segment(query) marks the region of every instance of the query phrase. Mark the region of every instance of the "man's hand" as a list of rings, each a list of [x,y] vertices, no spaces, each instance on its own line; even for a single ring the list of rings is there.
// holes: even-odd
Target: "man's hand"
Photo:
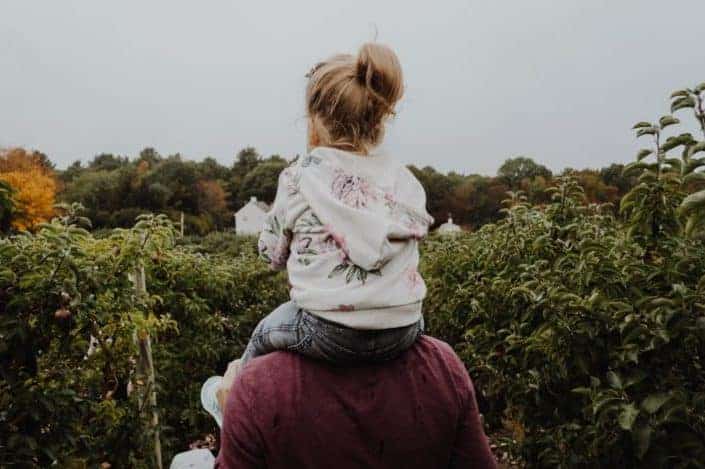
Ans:
[[[235,379],[241,368],[241,360],[237,359],[229,363],[228,367],[224,375],[220,388],[216,392],[216,396],[220,407],[224,414],[228,393]]]

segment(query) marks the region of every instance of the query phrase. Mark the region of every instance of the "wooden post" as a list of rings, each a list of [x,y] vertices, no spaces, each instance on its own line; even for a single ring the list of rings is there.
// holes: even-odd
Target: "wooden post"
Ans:
[[[147,381],[143,383],[143,390],[140,394],[140,407],[144,408],[146,400],[151,408],[151,425],[154,431],[154,448],[156,467],[159,469],[163,469],[159,427],[159,419],[157,407],[156,392],[156,384],[150,337],[146,330],[139,330],[135,337],[139,352],[139,357],[137,365],[137,374]],[[136,298],[145,298],[147,294],[145,270],[143,265],[139,265],[134,272],[133,282]],[[148,392],[148,396],[143,394]]]
[[[182,210],[180,217],[180,234],[181,238],[184,238],[184,213]]]

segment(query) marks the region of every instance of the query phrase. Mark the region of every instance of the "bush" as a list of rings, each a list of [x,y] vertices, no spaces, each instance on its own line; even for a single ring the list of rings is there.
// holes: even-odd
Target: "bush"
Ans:
[[[248,254],[254,257],[258,256],[257,249],[257,239],[253,236],[248,236],[238,235],[232,230],[227,232],[212,232],[204,236],[187,236],[183,239],[179,240],[178,243],[193,252],[205,254],[219,255],[229,257],[237,257],[243,254]]]
[[[541,209],[529,206],[518,192],[506,201],[505,219],[460,239],[430,241],[425,249],[423,271],[430,287],[426,306],[429,330],[453,343],[489,402],[488,420],[492,426],[510,428],[528,464],[543,467],[701,467],[705,457],[705,220],[705,175],[697,170],[705,165],[705,158],[697,158],[705,149],[705,142],[688,133],[666,136],[681,121],[667,114],[656,123],[641,122],[633,126],[638,137],[653,137],[653,147],[640,150],[635,162],[625,167],[625,175],[637,175],[637,183],[621,202],[620,212],[625,221],[615,220],[608,206],[586,206],[584,193],[573,177],[559,178],[557,187],[549,189],[551,203]],[[671,112],[690,108],[705,137],[705,83],[691,89],[680,90],[672,94]]]
[[[705,378],[701,372],[705,355],[705,248],[702,243],[674,239],[668,253],[653,263],[644,261],[645,249],[625,235],[619,224],[603,208],[580,205],[581,189],[571,180],[563,180],[554,193],[555,201],[543,211],[515,201],[504,220],[465,237],[430,241],[425,251],[423,273],[430,286],[426,304],[430,332],[451,341],[468,366],[478,388],[484,392],[491,407],[486,416],[493,427],[511,428],[527,462],[540,467],[641,467],[647,459],[659,467],[673,461],[687,465],[705,459]]]
[[[0,445],[0,460],[7,465],[46,467],[55,461],[62,467],[73,465],[94,467],[107,460],[115,467],[154,467],[148,408],[139,398],[148,392],[137,371],[138,352],[133,337],[146,332],[152,334],[162,440],[165,460],[205,432],[215,432],[214,423],[198,407],[198,389],[201,382],[240,354],[256,320],[286,298],[286,283],[247,252],[237,258],[197,254],[174,246],[174,228],[165,217],[142,216],[131,230],[115,230],[109,237],[97,239],[79,225],[86,223],[72,212],[41,227],[36,234],[24,234],[0,240],[0,434],[11,436]],[[135,292],[130,277],[141,264],[146,269],[148,295],[141,299]],[[101,342],[95,353],[87,354],[91,335]]]

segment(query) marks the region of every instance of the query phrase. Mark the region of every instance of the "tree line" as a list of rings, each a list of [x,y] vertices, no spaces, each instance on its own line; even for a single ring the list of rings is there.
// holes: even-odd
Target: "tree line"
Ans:
[[[58,170],[45,154],[17,148],[0,151],[0,229],[6,231],[11,227],[17,230],[30,229],[52,217],[55,203],[82,203],[95,228],[131,227],[138,214],[150,212],[166,213],[175,221],[184,213],[187,233],[200,234],[232,227],[232,214],[238,210],[253,196],[270,204],[275,196],[279,173],[292,161],[277,155],[263,157],[254,147],[246,147],[236,154],[231,165],[223,165],[210,156],[198,161],[185,159],[179,154],[164,156],[153,148],[145,148],[134,158],[107,153],[97,155],[87,163],[76,161],[64,170]],[[494,176],[453,172],[443,173],[431,167],[408,166],[426,189],[429,211],[439,225],[452,216],[456,224],[472,229],[500,218],[501,202],[509,191],[523,191],[529,202],[540,205],[548,202],[545,189],[551,186],[555,177],[572,174],[583,188],[589,202],[617,204],[634,184],[634,178],[623,175],[623,165],[615,163],[600,169],[566,169],[557,174],[530,158],[521,156],[507,159]]]

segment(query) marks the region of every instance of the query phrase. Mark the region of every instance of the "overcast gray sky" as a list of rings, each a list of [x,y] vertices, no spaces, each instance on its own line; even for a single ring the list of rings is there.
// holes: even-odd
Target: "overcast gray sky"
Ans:
[[[616,161],[630,161],[638,148],[629,127],[638,120],[654,119],[667,111],[667,95],[674,89],[705,81],[705,1],[701,0],[520,0],[354,1],[228,1],[124,0],[113,2],[91,0],[55,1],[2,0],[0,7],[0,146],[23,146],[43,151],[62,167],[77,159],[86,160],[103,151],[133,156],[148,145],[165,154],[177,152],[196,160],[209,155],[228,165],[239,148],[251,144],[266,155],[277,153],[289,157],[304,150],[303,90],[306,73],[315,62],[337,52],[353,52],[378,29],[378,40],[395,47],[404,68],[407,90],[385,144],[401,161],[468,173],[493,174],[505,158],[521,154],[530,156],[556,170],[571,167],[598,167]]]

